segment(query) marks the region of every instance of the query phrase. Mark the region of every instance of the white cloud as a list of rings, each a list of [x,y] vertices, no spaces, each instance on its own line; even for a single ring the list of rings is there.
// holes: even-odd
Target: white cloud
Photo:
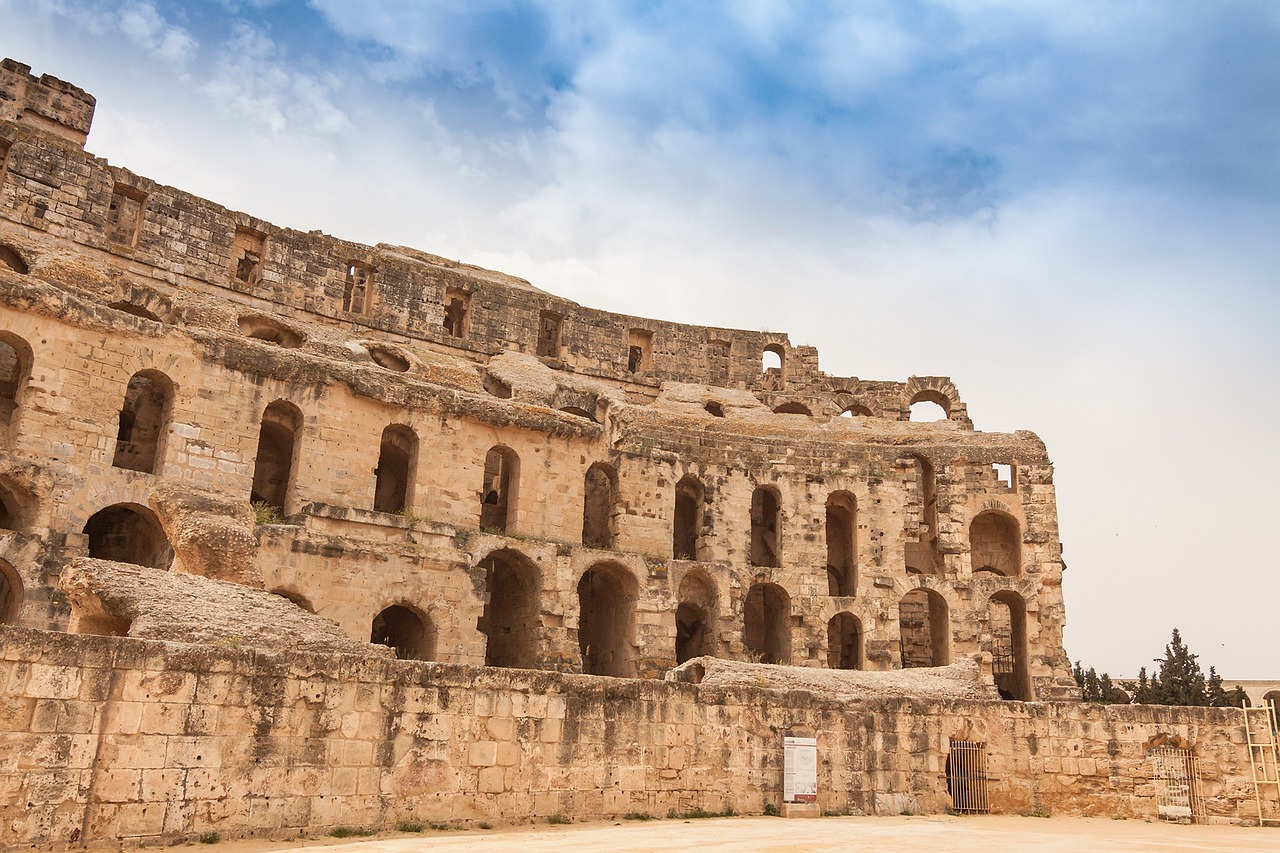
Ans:
[[[291,132],[324,136],[350,130],[351,122],[332,97],[338,86],[337,77],[330,73],[309,73],[289,64],[280,54],[277,44],[261,30],[245,23],[237,23],[229,40],[219,47],[219,56],[202,91],[219,105],[254,126],[265,127],[275,134]]]
[[[122,33],[136,44],[158,58],[170,64],[181,65],[190,61],[198,47],[197,41],[183,28],[171,25],[149,3],[131,2],[120,7],[116,14],[117,25]]]

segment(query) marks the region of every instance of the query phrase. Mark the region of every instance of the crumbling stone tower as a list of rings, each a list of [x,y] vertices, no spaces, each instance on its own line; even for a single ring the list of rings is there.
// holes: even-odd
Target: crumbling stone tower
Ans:
[[[31,627],[127,634],[133,627],[116,613],[75,613],[57,587],[60,569],[86,554],[262,586],[338,623],[353,638],[391,644],[402,657],[650,678],[697,654],[823,667],[889,669],[977,657],[1010,699],[1044,699],[1075,693],[1063,647],[1062,565],[1051,463],[1034,433],[978,433],[955,386],[945,376],[878,382],[822,373],[815,348],[792,346],[785,334],[683,325],[586,308],[510,277],[395,245],[367,246],[282,228],[135,175],[84,152],[95,100],[78,88],[5,59],[0,79],[0,619]],[[941,405],[946,421],[911,423],[910,408],[921,401]]]

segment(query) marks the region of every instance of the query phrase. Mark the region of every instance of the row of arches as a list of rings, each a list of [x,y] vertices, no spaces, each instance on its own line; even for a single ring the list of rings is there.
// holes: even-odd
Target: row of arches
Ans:
[[[540,574],[533,562],[517,551],[502,548],[478,563],[485,576],[485,604],[476,628],[486,637],[485,665],[498,667],[539,668],[546,643],[542,615]],[[636,609],[640,586],[630,571],[616,563],[600,562],[584,571],[577,582],[578,646],[583,673],[631,678],[637,676]],[[1017,593],[1001,590],[990,597],[983,644],[998,691],[1006,699],[1030,699],[1031,690],[1026,657],[1026,604]],[[792,664],[794,627],[798,624],[788,592],[779,584],[761,581],[749,587],[742,604],[742,648],[747,659],[770,664]],[[946,600],[936,591],[920,587],[905,594],[899,604],[899,664],[904,668],[947,665],[951,660],[951,628]],[[714,583],[697,572],[687,572],[679,584],[674,619],[676,664],[725,651],[717,630],[720,616]],[[371,641],[393,646],[401,658],[434,659],[436,628],[428,615],[402,604],[383,611],[374,621]],[[826,665],[834,670],[865,668],[865,638],[861,621],[852,613],[842,610],[828,620]]]

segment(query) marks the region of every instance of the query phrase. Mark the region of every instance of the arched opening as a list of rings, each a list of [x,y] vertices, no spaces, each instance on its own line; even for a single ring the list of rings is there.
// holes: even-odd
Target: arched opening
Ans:
[[[916,394],[912,399],[909,405],[910,411],[909,420],[913,422],[928,422],[948,420],[950,416],[950,400],[946,395],[934,390],[924,390]]]
[[[789,595],[780,585],[769,583],[757,583],[751,587],[744,602],[744,646],[748,655],[766,664],[791,664],[791,612]]]
[[[937,484],[935,467],[926,458],[912,455],[905,483],[909,502],[918,506],[920,523],[914,534],[916,539],[907,541],[904,546],[904,560],[907,574],[936,574],[943,566],[938,546],[937,521]]]
[[[533,669],[538,664],[541,641],[541,616],[539,575],[535,566],[523,555],[514,551],[504,549],[492,553],[478,564],[485,570],[486,602],[478,628],[486,637],[485,664],[489,666]]]
[[[829,596],[856,596],[856,547],[855,542],[856,520],[856,499],[849,491],[838,491],[829,495],[826,504],[826,520],[825,531],[827,551],[827,567]]]
[[[86,523],[83,532],[88,538],[89,557],[168,570],[173,558],[173,552],[161,525],[151,510],[137,504],[116,504],[98,511]]]
[[[902,668],[938,666],[949,664],[950,646],[950,630],[947,604],[940,594],[930,589],[918,588],[904,595],[899,604],[900,654]]]
[[[780,405],[774,409],[774,413],[779,414],[790,414],[811,416],[813,412],[805,405],[798,402],[789,402]]]
[[[311,602],[302,594],[290,589],[279,588],[271,590],[272,594],[282,597],[308,613],[315,613],[315,609]]]
[[[673,555],[675,559],[684,560],[702,559],[701,534],[704,497],[704,486],[698,478],[690,474],[683,477],[676,485],[673,524]]]
[[[779,497],[777,491],[771,487],[759,487],[753,492],[750,514],[750,540],[749,559],[751,564],[756,566],[771,567],[779,567],[779,532],[780,524]]]
[[[415,432],[406,425],[393,424],[386,427],[382,433],[378,463],[375,473],[375,487],[374,510],[387,513],[398,513],[411,509],[418,451],[418,439]]]
[[[118,428],[113,463],[114,467],[147,473],[159,474],[163,466],[163,459],[173,402],[173,384],[165,374],[154,370],[145,370],[137,373],[130,379],[118,418]]]
[[[714,417],[721,418],[725,417],[725,411],[722,404],[716,401],[708,401],[703,407],[706,412]]]
[[[699,573],[689,572],[682,578],[678,592],[679,604],[675,615],[676,627],[676,664],[681,664],[692,658],[716,653],[714,626],[717,615],[716,594],[710,581]]]
[[[30,493],[25,490],[14,486],[4,479],[0,479],[0,529],[15,530],[25,529],[29,522],[29,517],[35,503],[34,499]]]
[[[1276,727],[1277,734],[1280,734],[1280,690],[1272,690],[1263,694],[1262,699],[1262,707],[1270,707],[1272,724]]]
[[[597,462],[590,466],[585,476],[582,536],[582,542],[586,547],[603,549],[612,548],[614,544],[617,503],[617,474],[613,467],[605,463]]]
[[[977,572],[992,572],[1008,577],[1018,577],[1021,568],[1020,553],[1020,537],[1017,521],[1007,514],[996,511],[988,511],[978,514],[971,523],[969,533],[972,571]]]
[[[0,624],[16,624],[21,607],[23,596],[23,587],[20,576],[10,563],[0,559]]]
[[[305,340],[303,335],[295,330],[272,318],[259,315],[246,315],[239,318],[239,327],[242,334],[249,338],[259,340],[285,348],[298,348]]]
[[[873,413],[866,405],[854,403],[849,405],[842,409],[840,416],[849,418],[858,417],[872,417]]]
[[[862,632],[859,620],[850,613],[844,612],[835,615],[828,623],[828,667],[834,669],[862,669]]]
[[[769,344],[764,347],[762,353],[762,373],[782,378],[785,362],[785,349],[779,344]]]
[[[7,244],[0,243],[0,264],[19,274],[24,275],[28,274],[29,270],[29,266],[18,252]],[[3,158],[0,158],[0,166],[3,162]]]
[[[637,583],[627,570],[614,564],[601,564],[588,569],[582,576],[578,585],[579,615],[579,642],[584,673],[620,677],[635,677],[634,644],[635,605],[637,594]]]
[[[407,372],[411,366],[409,359],[401,353],[390,348],[379,346],[369,346],[367,349],[371,359],[376,365],[393,372]]]
[[[293,474],[298,456],[303,419],[300,410],[290,403],[278,399],[266,407],[262,418],[256,455],[251,501],[275,507],[283,516],[293,488]]]
[[[16,415],[33,361],[31,348],[22,338],[7,332],[0,332],[0,441],[8,442],[12,428],[16,422]]]
[[[594,415],[581,407],[571,406],[565,406],[559,410],[565,413],[594,422],[598,422]]]
[[[996,688],[1003,699],[1031,701],[1031,687],[1027,661],[1026,606],[1021,596],[1011,591],[1002,591],[994,594],[988,602],[988,626],[991,639],[988,651],[992,656],[992,674]]]
[[[495,446],[488,451],[485,458],[480,519],[481,530],[499,533],[505,533],[515,528],[516,508],[516,492],[518,484],[519,459],[515,452],[503,446]]]
[[[370,642],[394,649],[397,658],[403,660],[435,660],[436,630],[430,620],[409,607],[401,605],[393,605],[381,611],[372,621]]]

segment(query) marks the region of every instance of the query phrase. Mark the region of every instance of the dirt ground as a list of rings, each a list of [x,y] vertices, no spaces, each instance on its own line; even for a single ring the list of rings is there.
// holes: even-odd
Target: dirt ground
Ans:
[[[610,853],[683,850],[722,851],[737,853],[787,853],[816,850],[909,853],[996,853],[1000,851],[1034,851],[1040,853],[1163,853],[1280,851],[1280,827],[1185,826],[1151,822],[1077,818],[902,816],[898,817],[857,817],[790,820],[770,817],[604,822],[565,826],[537,825],[524,827],[384,834],[360,840],[310,839],[280,842],[260,841],[223,842],[206,848],[212,853],[272,853],[324,846],[324,853],[410,853],[429,850],[450,853]]]

